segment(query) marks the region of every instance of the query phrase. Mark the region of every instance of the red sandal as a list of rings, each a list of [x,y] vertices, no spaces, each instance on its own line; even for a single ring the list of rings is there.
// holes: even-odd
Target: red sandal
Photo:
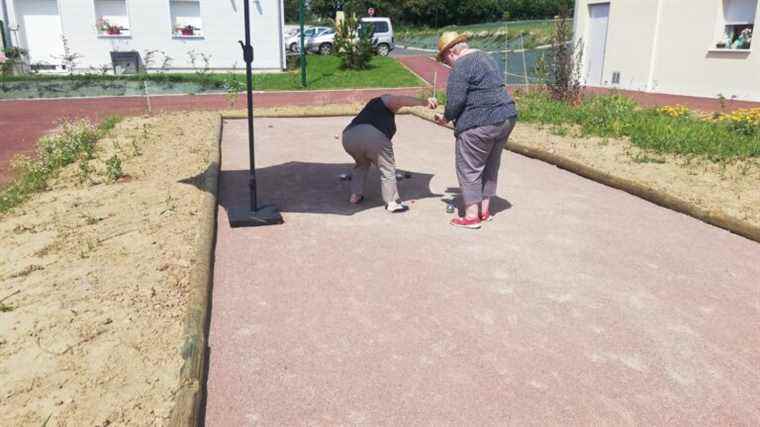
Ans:
[[[457,217],[453,219],[450,223],[451,225],[470,229],[481,229],[481,219],[479,218],[472,219],[462,218]]]

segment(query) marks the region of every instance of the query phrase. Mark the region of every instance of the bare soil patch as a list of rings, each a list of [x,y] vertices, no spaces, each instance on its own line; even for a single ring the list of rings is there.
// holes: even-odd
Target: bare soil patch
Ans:
[[[548,151],[621,178],[625,178],[676,197],[713,212],[721,212],[728,216],[745,221],[756,226],[760,226],[760,159],[737,160],[728,162],[712,162],[701,158],[659,154],[640,149],[624,139],[615,139],[577,136],[572,129],[565,135],[556,135],[550,127],[540,127],[530,124],[518,124],[510,138],[515,142]]]
[[[208,167],[210,153],[217,148],[218,113],[180,113],[127,119],[97,146],[97,159],[89,162],[86,174],[78,163],[68,166],[50,186],[50,190],[36,195],[20,207],[0,219],[0,240],[3,255],[0,261],[0,299],[10,296],[0,303],[0,408],[4,425],[105,425],[113,424],[166,425],[179,387],[183,325],[189,297],[188,280],[195,258],[199,224],[206,213],[201,211],[204,195],[200,177]],[[107,161],[115,154],[121,159],[124,176],[116,182],[109,181]]]

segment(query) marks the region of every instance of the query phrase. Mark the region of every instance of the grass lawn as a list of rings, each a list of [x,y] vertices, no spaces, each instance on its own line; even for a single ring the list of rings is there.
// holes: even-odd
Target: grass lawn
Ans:
[[[424,82],[404,68],[395,59],[377,56],[373,58],[369,70],[343,70],[340,66],[340,58],[333,56],[308,55],[307,60],[308,88],[301,87],[300,71],[293,71],[278,73],[254,73],[254,90],[300,90],[407,87],[423,86]],[[114,83],[141,82],[146,80],[159,86],[186,83],[198,84],[203,91],[241,91],[245,89],[245,73],[214,73],[198,71],[193,73],[157,73],[121,76],[86,74],[67,76],[33,75],[0,77],[0,99],[7,87],[20,84],[32,85],[37,84],[53,85],[58,82],[78,89],[88,86],[114,86]]]
[[[335,56],[324,56],[308,55],[307,60],[307,73],[308,89],[329,89],[410,87],[421,86],[425,84],[416,76],[411,73],[393,58],[375,56],[372,61],[370,70],[340,70],[340,59]],[[300,71],[277,74],[259,74],[254,76],[254,85],[257,90],[302,90]]]

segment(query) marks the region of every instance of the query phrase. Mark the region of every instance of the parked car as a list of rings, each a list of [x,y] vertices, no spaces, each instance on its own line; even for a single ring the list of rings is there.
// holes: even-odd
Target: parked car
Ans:
[[[311,37],[306,44],[307,52],[315,52],[324,55],[328,55],[332,52],[334,45],[334,41],[336,33],[335,29],[329,29],[329,30],[319,33]]]
[[[285,45],[288,51],[293,52],[298,52],[300,47],[300,29],[296,29],[295,32],[289,35],[286,34]],[[323,33],[327,31],[332,30],[328,27],[305,27],[304,32],[305,39],[305,43],[308,44],[308,41],[313,37]]]
[[[387,56],[395,47],[395,38],[391,22],[389,18],[361,18],[359,25],[359,29],[364,25],[372,25],[374,31],[373,36],[373,44],[378,55]],[[331,30],[321,33],[309,39],[309,43],[306,43],[307,51],[319,53],[323,55],[331,54],[334,46],[335,30]]]
[[[388,56],[395,47],[395,40],[394,33],[390,18],[376,17],[368,17],[360,19],[360,28],[364,25],[371,24],[373,28],[373,41],[377,54],[383,56]]]

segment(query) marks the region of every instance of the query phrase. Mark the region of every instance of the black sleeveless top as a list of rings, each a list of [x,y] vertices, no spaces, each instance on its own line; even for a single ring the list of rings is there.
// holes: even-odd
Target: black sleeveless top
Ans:
[[[351,122],[346,129],[349,129],[354,126],[362,124],[367,124],[373,126],[385,135],[390,141],[396,133],[395,114],[387,108],[381,98],[378,97],[371,100]]]

